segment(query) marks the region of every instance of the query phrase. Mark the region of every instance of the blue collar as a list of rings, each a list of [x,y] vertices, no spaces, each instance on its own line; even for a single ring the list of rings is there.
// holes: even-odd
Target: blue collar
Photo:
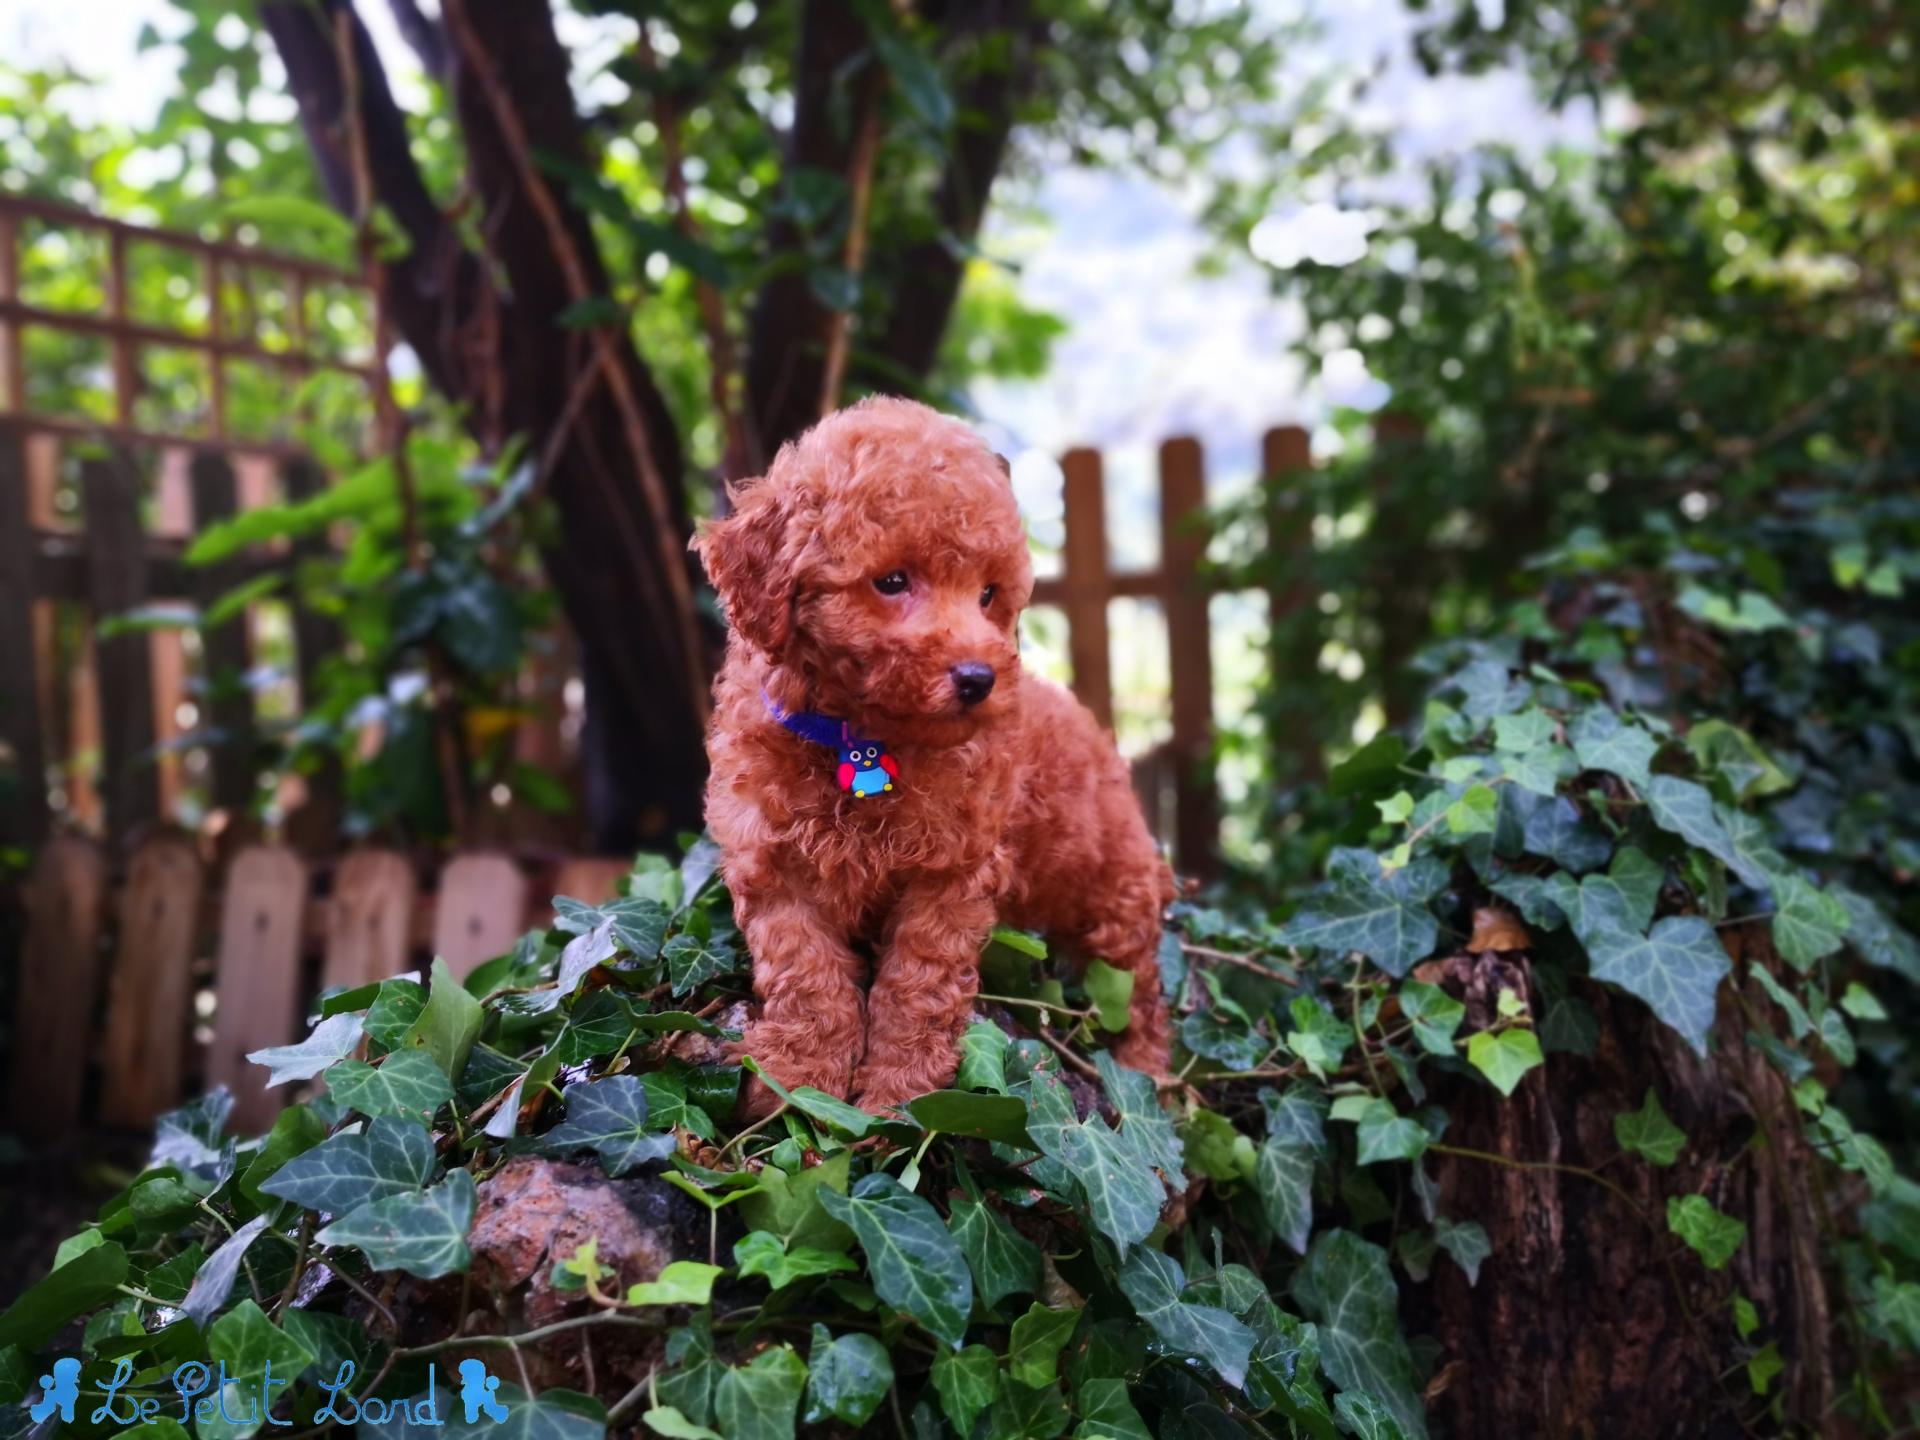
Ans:
[[[763,686],[760,693],[768,715],[785,729],[807,741],[835,750],[840,763],[838,777],[841,789],[864,793],[864,789],[854,786],[854,776],[858,771],[880,768],[889,776],[896,776],[899,769],[882,742],[856,732],[849,721],[816,712],[793,712],[780,705]],[[848,760],[849,753],[870,749],[876,750],[878,754],[859,766]]]

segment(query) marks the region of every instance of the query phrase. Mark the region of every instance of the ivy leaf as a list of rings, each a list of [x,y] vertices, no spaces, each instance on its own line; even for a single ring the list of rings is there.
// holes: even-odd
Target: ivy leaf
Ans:
[[[1369,1395],[1356,1391],[1344,1391],[1335,1398],[1334,1409],[1345,1429],[1359,1440],[1406,1440],[1406,1433],[1390,1413]]]
[[[874,1122],[873,1116],[837,1097],[810,1086],[799,1086],[785,1096],[793,1107],[836,1134],[852,1139],[863,1137]]]
[[[1305,1146],[1270,1136],[1259,1148],[1253,1182],[1267,1219],[1276,1234],[1298,1253],[1305,1254],[1311,1229],[1313,1201],[1312,1187],[1315,1164],[1315,1153]]]
[[[1111,1034],[1124,1031],[1129,1025],[1129,1008],[1134,988],[1135,976],[1131,971],[1117,969],[1095,958],[1087,966],[1083,979],[1084,986],[1095,1008],[1100,1027]]]
[[[1489,785],[1477,783],[1468,787],[1444,812],[1448,831],[1456,837],[1493,834],[1497,826],[1500,802],[1497,792]]]
[[[1005,1067],[1008,1044],[1007,1034],[997,1025],[988,1022],[976,1021],[969,1025],[961,1040],[959,1069],[954,1084],[957,1089],[973,1091],[987,1091],[998,1094],[1007,1094]]]
[[[431,980],[426,1002],[416,1022],[401,1036],[400,1046],[418,1047],[430,1055],[449,1079],[457,1080],[461,1075],[485,1019],[481,1004],[457,981],[443,959],[436,956],[431,967]]]
[[[1374,1097],[1360,1116],[1356,1134],[1358,1163],[1363,1165],[1395,1160],[1414,1160],[1424,1153],[1430,1138],[1427,1131],[1416,1121],[1400,1115],[1390,1102]]]
[[[1378,856],[1368,850],[1336,849],[1329,860],[1329,884],[1307,902],[1279,933],[1280,942],[1343,953],[1357,950],[1396,978],[1433,950],[1439,926],[1425,903],[1446,884],[1448,867],[1436,858],[1423,858],[1389,874],[1383,873]]]
[[[327,1138],[327,1125],[310,1105],[295,1105],[283,1110],[276,1118],[271,1130],[240,1179],[240,1193],[257,1205],[265,1206],[270,1203],[261,1199],[260,1185],[294,1157],[314,1148]],[[333,1086],[332,1072],[329,1072],[329,1091]]]
[[[454,1169],[441,1184],[427,1190],[390,1196],[358,1209],[316,1232],[316,1242],[326,1245],[351,1245],[360,1249],[375,1270],[401,1269],[423,1280],[465,1271],[471,1259],[466,1237],[474,1216],[477,1195],[471,1173],[463,1169]]]
[[[1467,1275],[1470,1286],[1476,1286],[1481,1264],[1491,1252],[1490,1242],[1483,1227],[1477,1222],[1453,1222],[1441,1217],[1434,1221],[1434,1239],[1447,1252]]]
[[[1695,1194],[1682,1197],[1669,1197],[1667,1209],[1669,1228],[1689,1246],[1709,1269],[1720,1270],[1744,1242],[1747,1228],[1744,1222],[1720,1212],[1702,1195]]]
[[[749,1365],[726,1368],[715,1387],[713,1401],[715,1422],[730,1440],[794,1440],[795,1415],[807,1382],[807,1367],[791,1347],[783,1345],[761,1352]]]
[[[1131,1246],[1145,1239],[1157,1222],[1166,1197],[1162,1181],[1125,1139],[1114,1132],[1097,1114],[1078,1125],[1061,1130],[1057,1152],[1049,1152],[1064,1165],[1086,1194],[1088,1213],[1099,1230],[1112,1241],[1123,1258]]]
[[[817,1275],[856,1270],[857,1266],[851,1257],[802,1245],[789,1252],[785,1243],[778,1235],[755,1229],[734,1244],[733,1255],[739,1274],[743,1277],[758,1275],[767,1278],[771,1289],[777,1291],[801,1279]]]
[[[1529,1071],[1545,1062],[1538,1038],[1530,1029],[1515,1027],[1498,1032],[1482,1031],[1472,1036],[1468,1042],[1467,1057],[1469,1063],[1484,1074],[1504,1096],[1509,1096]]]
[[[1169,1117],[1159,1100],[1158,1087],[1149,1075],[1121,1066],[1109,1052],[1102,1051],[1094,1058],[1106,1092],[1118,1116],[1123,1139],[1177,1191],[1186,1189],[1182,1145]]]
[[[851,1228],[867,1256],[875,1292],[888,1306],[904,1311],[952,1349],[959,1350],[974,1294],[965,1254],[928,1201],[908,1191],[888,1173],[880,1172],[864,1176],[845,1197],[825,1188],[818,1195],[830,1216]]]
[[[394,1049],[417,1020],[426,1003],[426,991],[415,979],[397,976],[380,982],[374,999],[366,1011],[364,1022],[365,1035],[385,1051]]]
[[[1465,1016],[1466,1006],[1437,986],[1418,981],[1406,981],[1401,986],[1399,995],[1402,1013],[1412,1025],[1415,1039],[1422,1049],[1435,1056],[1450,1057],[1454,1052],[1453,1038]]]
[[[713,1282],[723,1271],[722,1267],[693,1261],[673,1261],[666,1265],[654,1280],[636,1283],[627,1288],[626,1303],[631,1306],[676,1305],[704,1306],[710,1302]]]
[[[1187,1303],[1180,1298],[1185,1275],[1177,1262],[1150,1247],[1140,1247],[1127,1261],[1118,1275],[1118,1285],[1159,1340],[1171,1350],[1203,1358],[1227,1384],[1237,1389],[1244,1383],[1255,1334],[1223,1308]]]
[[[696,1424],[703,1425],[712,1418],[712,1395],[722,1368],[715,1358],[711,1332],[712,1311],[696,1310],[687,1325],[675,1329],[668,1334],[665,1350],[666,1369],[658,1378],[659,1399]]]
[[[262,1192],[306,1209],[341,1216],[370,1203],[423,1188],[436,1172],[435,1148],[430,1134],[418,1121],[391,1115],[374,1118],[362,1131],[337,1134],[320,1145],[293,1158],[259,1186]]]
[[[1156,1440],[1130,1401],[1126,1380],[1114,1378],[1088,1379],[1076,1387],[1074,1398],[1076,1410],[1082,1420],[1074,1432],[1074,1440]]]
[[[1513,679],[1506,664],[1496,660],[1479,660],[1468,665],[1451,680],[1462,692],[1462,709],[1467,716],[1477,719],[1485,719],[1518,710],[1530,698],[1531,688],[1525,681]]]
[[[670,1440],[726,1440],[718,1432],[692,1421],[677,1408],[669,1406],[656,1406],[643,1412],[641,1418],[651,1431]]]
[[[1070,1412],[1057,1383],[1037,1388],[1024,1385],[1002,1373],[986,1421],[986,1433],[1001,1440],[1055,1440],[1070,1422]]]
[[[195,1275],[181,1304],[182,1312],[203,1330],[228,1299],[248,1249],[266,1228],[270,1215],[265,1212],[241,1227],[220,1244]]]
[[[1768,875],[1736,847],[1731,836],[1716,815],[1711,794],[1701,785],[1672,776],[1654,776],[1645,792],[1649,813],[1657,825],[1718,859],[1750,886],[1763,890],[1769,885]]]
[[[1550,876],[1545,886],[1545,897],[1565,914],[1576,935],[1586,944],[1593,937],[1612,931],[1644,933],[1653,917],[1664,876],[1661,866],[1635,847],[1624,847],[1615,854],[1606,874],[1590,874],[1577,882],[1564,872]]]
[[[1029,1150],[1037,1148],[1026,1128],[1027,1106],[1018,1097],[961,1090],[946,1090],[919,1097],[906,1106],[907,1113],[927,1131],[988,1140]]]
[[[1337,1016],[1315,996],[1301,994],[1290,1003],[1288,1012],[1295,1026],[1285,1037],[1287,1046],[1318,1077],[1324,1080],[1327,1074],[1338,1067],[1353,1039],[1352,1026]]]
[[[443,1104],[454,1099],[454,1088],[431,1056],[420,1050],[404,1050],[393,1053],[377,1066],[353,1060],[342,1060],[326,1072],[328,1092],[342,1104],[367,1116],[404,1115],[427,1120]]]
[[[992,1309],[1007,1295],[1017,1293],[1036,1294],[1042,1279],[1042,1256],[1039,1248],[1015,1231],[1006,1217],[986,1201],[962,1196],[953,1201],[947,1227],[965,1256],[975,1283],[975,1291],[982,1304]]]
[[[1645,789],[1651,781],[1650,764],[1661,744],[1641,726],[1624,721],[1612,710],[1603,706],[1594,706],[1580,713],[1570,727],[1569,736],[1578,762],[1583,769],[1602,771],[1613,774],[1639,789]]]
[[[1098,1115],[1079,1123],[1064,1083],[1052,1069],[1035,1072],[1028,1087],[1028,1132],[1047,1158],[1085,1193],[1090,1217],[1124,1257],[1128,1247],[1145,1238],[1155,1224],[1165,1198],[1163,1183],[1122,1138],[1114,1134]]]
[[[267,1048],[248,1053],[247,1060],[270,1070],[264,1087],[270,1089],[290,1081],[311,1079],[352,1052],[359,1045],[365,1025],[360,1015],[348,1013],[323,1019],[305,1040],[291,1045]]]
[[[554,1004],[575,994],[586,977],[597,967],[612,959],[619,951],[612,920],[604,920],[587,932],[577,935],[565,945],[561,952],[555,987],[545,995]]]
[[[1643,999],[1663,1022],[1678,1032],[1700,1056],[1706,1054],[1707,1037],[1714,1020],[1717,986],[1730,969],[1727,955],[1711,925],[1698,917],[1672,916],[1659,921],[1645,938],[1628,931],[1605,930],[1587,942],[1592,977],[1614,984]]]
[[[677,997],[688,993],[709,980],[732,973],[737,967],[738,956],[731,942],[717,937],[704,939],[683,931],[667,942],[661,953],[666,962],[673,995]]]
[[[1386,1406],[1408,1436],[1425,1440],[1424,1412],[1410,1354],[1399,1325],[1397,1292],[1385,1250],[1344,1229],[1318,1235],[1294,1281],[1294,1293],[1308,1317],[1318,1322],[1322,1361],[1329,1376],[1344,1390],[1367,1392]]]
[[[674,1152],[678,1145],[673,1134],[649,1130],[644,1085],[633,1075],[620,1075],[568,1086],[565,1092],[566,1119],[541,1137],[542,1147],[556,1154],[584,1148],[596,1150],[609,1175],[617,1178]]]
[[[1554,742],[1557,726],[1553,716],[1537,705],[1518,713],[1496,716],[1494,723],[1494,742],[1497,750],[1513,752],[1526,752]]]
[[[1622,1149],[1638,1154],[1652,1164],[1663,1167],[1673,1164],[1685,1146],[1686,1136],[1667,1116],[1654,1089],[1649,1087],[1640,1111],[1617,1113],[1612,1120],[1615,1136]]]
[[[1520,793],[1517,803],[1525,805],[1521,827],[1521,845],[1526,852],[1548,858],[1573,875],[1583,874],[1605,863],[1614,848],[1606,835],[1584,820],[1578,808],[1563,794],[1549,798]]]
[[[1701,768],[1725,781],[1728,791],[1736,801],[1746,801],[1765,797],[1791,788],[1793,781],[1749,734],[1726,721],[1710,718],[1699,721],[1689,728],[1684,741]]]
[[[1290,1084],[1285,1092],[1277,1092],[1270,1087],[1263,1087],[1258,1094],[1266,1113],[1269,1137],[1276,1141],[1298,1145],[1318,1155],[1326,1152],[1324,1125],[1330,1105],[1325,1091],[1305,1080],[1296,1080]]]
[[[808,1426],[838,1420],[858,1430],[873,1416],[894,1382],[894,1374],[888,1350],[875,1336],[856,1332],[833,1338],[824,1324],[812,1325],[812,1344],[808,1359],[809,1377],[804,1418]]]
[[[226,1422],[230,1413],[247,1416],[271,1368],[277,1378],[292,1382],[315,1358],[311,1350],[292,1335],[276,1327],[255,1300],[248,1298],[210,1325],[206,1333],[208,1357],[221,1366],[227,1386],[220,1396],[220,1420]],[[245,1434],[253,1427],[243,1421],[227,1433]],[[203,1436],[209,1433],[204,1414],[198,1429]],[[229,1413],[227,1402],[237,1402]]]
[[[993,1398],[1000,1357],[985,1346],[976,1344],[957,1351],[939,1351],[933,1363],[931,1377],[942,1411],[960,1436],[971,1435],[977,1417],[987,1409]]]
[[[1844,886],[1832,885],[1828,890],[1847,910],[1850,922],[1848,936],[1852,947],[1866,963],[1881,968],[1892,969],[1920,985],[1920,941],[1889,921],[1883,911],[1872,900]]]
[[[1781,956],[1804,972],[1820,959],[1839,949],[1851,922],[1845,906],[1796,874],[1775,876],[1773,893],[1776,907],[1772,922],[1773,941]]]
[[[57,1266],[46,1276],[23,1291],[0,1318],[0,1347],[15,1345],[34,1352],[46,1345],[70,1320],[118,1297],[118,1287],[128,1280],[128,1255],[118,1243],[102,1242]]]
[[[1047,1386],[1058,1378],[1058,1357],[1079,1322],[1080,1312],[1076,1309],[1055,1309],[1037,1302],[1011,1326],[1007,1358],[1010,1376],[1016,1381],[1033,1389]]]

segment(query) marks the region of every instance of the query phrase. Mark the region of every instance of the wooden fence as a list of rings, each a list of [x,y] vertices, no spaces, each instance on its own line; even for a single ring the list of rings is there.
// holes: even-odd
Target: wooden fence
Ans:
[[[351,851],[336,860],[313,862],[286,845],[245,845],[216,870],[204,846],[185,832],[162,828],[134,846],[116,886],[113,858],[99,842],[76,835],[60,835],[44,846],[25,890],[26,927],[13,1015],[7,1108],[10,1128],[32,1137],[59,1136],[84,1120],[139,1129],[202,1088],[224,1083],[236,1095],[235,1124],[251,1131],[269,1125],[285,1094],[261,1090],[264,1072],[245,1059],[249,1052],[302,1035],[310,1004],[323,988],[358,985],[411,972],[437,954],[459,975],[508,949],[525,929],[549,922],[552,894],[604,901],[630,866],[624,861],[527,857],[500,852],[463,852],[442,861],[375,847]]]

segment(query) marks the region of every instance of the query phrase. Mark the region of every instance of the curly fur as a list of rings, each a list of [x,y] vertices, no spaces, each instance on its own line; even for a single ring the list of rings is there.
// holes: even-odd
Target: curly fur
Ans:
[[[1016,625],[1033,587],[1027,542],[1004,466],[966,426],[904,399],[873,398],[832,415],[780,451],[765,478],[736,490],[733,515],[708,527],[696,544],[733,624],[709,737],[707,817],[752,955],[758,1010],[740,1047],[786,1086],[810,1085],[878,1111],[950,1082],[979,983],[978,956],[995,921],[1043,931],[1079,953],[1135,973],[1130,1025],[1115,1048],[1121,1062],[1160,1074],[1167,1068],[1167,1021],[1156,962],[1162,910],[1174,891],[1110,737],[1066,690],[1021,671]],[[784,729],[769,716],[762,690],[787,709],[832,714],[888,744],[902,771],[894,792],[860,799],[837,788],[835,754]],[[963,707],[950,672],[966,661],[991,665],[996,684],[984,702]],[[897,569],[910,577],[907,593],[888,597],[873,582]],[[764,1087],[748,1108],[766,1108]]]

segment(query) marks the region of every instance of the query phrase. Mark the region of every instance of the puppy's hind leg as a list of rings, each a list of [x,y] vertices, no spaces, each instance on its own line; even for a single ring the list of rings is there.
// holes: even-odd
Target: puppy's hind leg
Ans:
[[[860,983],[866,967],[844,936],[803,897],[790,892],[754,893],[744,905],[738,892],[734,906],[753,958],[753,988],[760,1005],[734,1052],[754,1059],[775,1080],[790,1089],[804,1084],[845,1099],[865,1044],[865,1014]],[[750,1077],[741,1105],[749,1118],[765,1116],[777,1103],[772,1091]]]

